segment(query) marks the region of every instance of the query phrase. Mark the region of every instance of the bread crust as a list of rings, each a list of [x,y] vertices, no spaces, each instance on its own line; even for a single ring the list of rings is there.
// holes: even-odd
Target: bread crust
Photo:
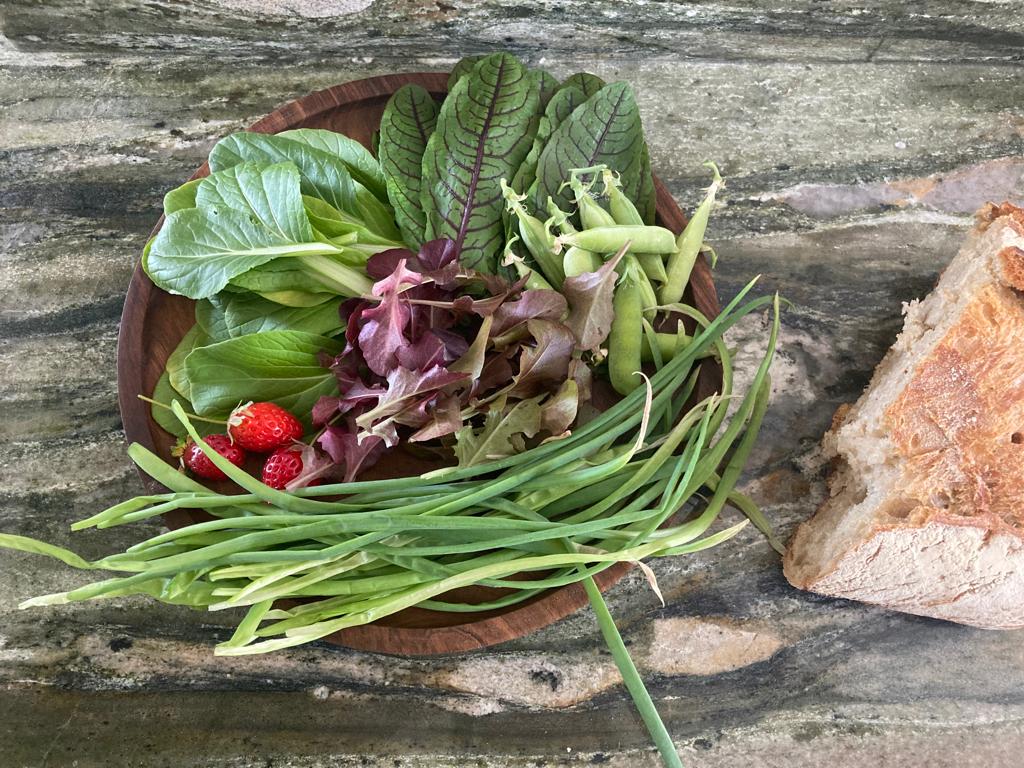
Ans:
[[[794,586],[829,595],[851,598],[908,612],[989,628],[1024,628],[1024,300],[1016,292],[1024,289],[1024,249],[1010,245],[995,253],[992,262],[999,276],[970,297],[955,323],[918,364],[900,393],[884,412],[883,427],[898,459],[899,478],[874,510],[871,525],[832,563],[815,562],[814,542],[822,543],[821,525],[835,523],[844,508],[865,498],[854,486],[860,480],[840,455],[829,476],[830,497],[812,518],[798,527],[784,557],[784,573]],[[978,215],[978,234],[996,225],[1024,236],[1024,210],[1005,203],[987,206]],[[852,409],[841,406],[824,441],[826,451],[837,444],[839,434]]]

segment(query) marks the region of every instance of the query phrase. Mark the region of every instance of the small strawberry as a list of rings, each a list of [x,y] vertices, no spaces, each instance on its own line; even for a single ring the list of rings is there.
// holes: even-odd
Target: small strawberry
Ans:
[[[230,414],[228,421],[228,433],[234,441],[245,450],[262,453],[269,452],[279,447],[288,445],[301,438],[303,431],[302,425],[294,415],[274,403],[266,402],[250,403],[239,406]]]
[[[214,480],[225,480],[226,476],[202,451],[200,447],[192,440],[188,440],[185,444],[175,451],[175,455],[179,455],[185,467],[198,477]],[[246,454],[239,446],[235,445],[227,435],[215,434],[204,438],[205,443],[215,451],[236,466],[240,466],[245,462]]]
[[[263,483],[275,489],[282,490],[293,480],[301,474],[303,467],[303,463],[300,449],[281,446],[268,456],[262,468],[261,477]]]

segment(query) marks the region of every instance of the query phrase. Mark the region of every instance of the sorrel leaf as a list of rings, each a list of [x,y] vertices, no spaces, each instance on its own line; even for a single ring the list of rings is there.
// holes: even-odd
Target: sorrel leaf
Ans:
[[[389,100],[381,121],[378,155],[386,183],[388,197],[394,209],[396,221],[406,243],[412,248],[418,249],[425,239],[426,218],[421,201],[422,161],[428,140],[435,129],[439,107],[427,90],[414,84],[407,84],[396,91]]]
[[[450,93],[454,87],[461,78],[470,73],[478,62],[485,57],[481,55],[465,57],[458,61],[453,68],[449,76],[447,83],[447,88]]]
[[[554,132],[539,159],[537,173],[538,183],[533,202],[540,210],[544,210],[548,196],[552,197],[562,210],[570,210],[574,205],[570,190],[560,190],[561,186],[570,176],[570,170],[602,164],[621,174],[624,189],[637,190],[642,169],[643,134],[640,117],[632,90],[626,83],[613,83],[603,88],[574,111]]]
[[[499,180],[511,178],[529,151],[537,127],[539,94],[534,75],[508,54],[494,54],[478,62],[470,73],[455,85],[441,109],[435,132],[430,139],[424,156],[422,202],[427,215],[427,238],[447,237],[455,241],[462,265],[493,274],[498,271],[498,258],[503,245],[504,229],[502,222],[503,201]]]
[[[548,101],[543,114],[539,121],[537,130],[530,151],[517,170],[511,185],[516,192],[529,193],[536,181],[537,169],[540,156],[555,130],[575,109],[586,101],[586,97],[581,90],[573,86],[562,86]],[[544,212],[544,208],[540,206],[539,211]]]
[[[591,73],[584,72],[580,72],[569,76],[561,84],[561,89],[570,88],[576,88],[583,92],[585,99],[588,99],[605,87],[606,83],[603,79],[598,76]]]

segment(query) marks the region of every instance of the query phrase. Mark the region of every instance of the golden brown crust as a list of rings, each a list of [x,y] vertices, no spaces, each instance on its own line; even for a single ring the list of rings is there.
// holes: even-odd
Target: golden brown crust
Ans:
[[[939,514],[982,520],[1000,520],[1004,526],[1020,530],[1024,525],[1024,307],[1016,295],[1002,286],[990,285],[979,291],[965,309],[960,320],[919,366],[907,386],[885,413],[891,439],[902,459],[901,497],[892,500],[887,516],[911,525],[923,525]]]
[[[1019,234],[1024,234],[1024,209],[1006,201],[1000,204],[990,202],[985,204],[975,215],[977,231],[984,231],[999,218],[1008,217],[1008,224]]]
[[[1016,246],[1008,246],[997,253],[997,261],[1001,272],[1001,276],[1005,284],[1019,291],[1024,291],[1024,250]]]

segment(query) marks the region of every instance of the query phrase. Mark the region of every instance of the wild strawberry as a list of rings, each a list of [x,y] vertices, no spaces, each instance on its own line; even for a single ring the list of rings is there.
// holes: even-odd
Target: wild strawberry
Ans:
[[[294,415],[274,403],[266,402],[254,403],[250,402],[235,409],[228,419],[228,432],[232,439],[245,450],[262,453],[271,451],[279,447],[288,445],[301,438],[303,431],[302,425]]]
[[[264,463],[261,474],[262,482],[272,488],[283,490],[293,480],[301,474],[303,466],[300,450],[296,448],[280,447],[269,455]]]
[[[190,439],[180,449],[180,458],[185,467],[198,477],[213,480],[225,480],[226,476],[202,451],[200,447]],[[215,451],[236,466],[240,466],[244,463],[246,455],[243,449],[233,443],[227,435],[215,434],[203,438],[204,442]]]

